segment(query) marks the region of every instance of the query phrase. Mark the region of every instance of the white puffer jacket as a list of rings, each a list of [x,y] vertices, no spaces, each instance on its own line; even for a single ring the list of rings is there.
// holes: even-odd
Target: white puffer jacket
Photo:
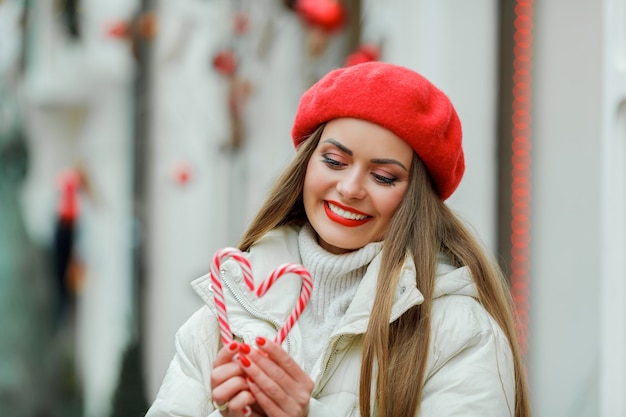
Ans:
[[[466,268],[456,268],[440,262],[432,311],[432,330],[428,362],[419,417],[441,417],[464,416],[497,417],[512,416],[515,402],[514,371],[511,351],[507,340],[500,328],[477,300],[476,288]],[[206,303],[181,327],[176,336],[176,354],[170,365],[156,399],[146,417],[176,416],[181,417],[218,417],[220,412],[213,410],[210,399],[210,374],[220,338],[212,296],[209,275],[192,282],[192,286]],[[362,335],[366,328],[373,301],[380,261],[380,253],[371,263],[358,288],[356,295],[310,375],[315,383],[309,416],[355,417],[359,415],[358,398]],[[222,266],[226,303],[231,329],[236,336],[252,345],[257,335],[272,339],[289,314],[300,292],[300,279],[296,276],[285,276],[278,280],[265,296],[259,299],[245,288],[241,272],[237,264],[227,261]],[[297,228],[283,228],[270,233],[251,249],[249,258],[257,284],[273,269],[286,262],[300,263]],[[403,267],[392,311],[392,322],[409,308],[422,302],[424,298],[415,286],[415,267],[408,259]],[[283,345],[297,362],[303,363],[301,334],[297,322]],[[405,381],[412,384],[420,381]]]

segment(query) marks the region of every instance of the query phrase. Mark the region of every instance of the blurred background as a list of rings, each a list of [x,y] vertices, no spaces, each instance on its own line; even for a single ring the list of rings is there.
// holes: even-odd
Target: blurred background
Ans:
[[[215,250],[235,244],[281,168],[293,155],[289,133],[300,94],[331,68],[377,59],[407,66],[424,74],[452,98],[463,122],[467,170],[461,186],[448,202],[473,228],[508,273],[519,318],[519,338],[525,353],[536,417],[626,417],[626,43],[626,0],[552,0],[544,2],[499,0],[0,0],[0,415],[9,417],[142,416],[153,400],[174,351],[174,333],[201,304],[188,283],[207,272]]]

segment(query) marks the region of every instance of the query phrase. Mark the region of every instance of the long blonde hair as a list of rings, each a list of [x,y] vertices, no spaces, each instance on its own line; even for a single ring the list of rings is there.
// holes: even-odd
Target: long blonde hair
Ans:
[[[515,417],[530,417],[530,409],[523,361],[516,337],[510,294],[503,275],[469,231],[434,191],[425,168],[418,157],[414,155],[410,172],[409,188],[392,221],[386,235],[376,293],[367,331],[364,335],[359,396],[360,415],[364,417],[375,415],[388,417],[415,416],[419,411],[422,387],[425,374],[430,336],[430,315],[435,284],[435,272],[438,253],[444,252],[456,266],[467,266],[477,286],[480,301],[506,334],[512,349],[516,376]],[[266,201],[238,244],[241,250],[247,250],[269,231],[283,225],[302,225],[307,221],[302,198],[304,180],[308,163],[320,139],[323,128],[321,125],[299,148],[296,156],[276,182]],[[416,286],[424,296],[424,303],[412,308],[390,325],[389,321],[394,293],[398,283],[400,269],[408,251],[413,257],[417,273]],[[371,409],[371,389],[374,377],[376,386],[374,402],[375,410]],[[375,378],[374,363],[378,370]],[[413,380],[421,383],[405,383]]]

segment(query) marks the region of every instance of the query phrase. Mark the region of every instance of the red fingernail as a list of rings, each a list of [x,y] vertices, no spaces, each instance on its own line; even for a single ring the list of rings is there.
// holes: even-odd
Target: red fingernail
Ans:
[[[234,351],[237,350],[239,344],[236,342],[231,342],[230,346],[229,344],[229,349],[230,351]]]
[[[245,354],[250,353],[251,349],[250,350],[250,346],[245,343],[242,343],[239,347],[240,352]]]
[[[245,355],[241,355],[239,358],[239,360],[244,367],[249,367],[251,364],[250,360]]]
[[[266,339],[262,337],[257,337],[256,340],[257,345],[260,346],[264,346],[266,343]]]

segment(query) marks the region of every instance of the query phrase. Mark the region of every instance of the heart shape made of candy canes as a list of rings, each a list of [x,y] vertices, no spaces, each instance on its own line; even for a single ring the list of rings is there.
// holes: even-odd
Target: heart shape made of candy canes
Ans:
[[[275,342],[281,345],[308,303],[310,298],[312,287],[312,279],[310,273],[301,265],[293,263],[284,264],[271,271],[255,290],[251,267],[248,261],[240,250],[231,247],[227,247],[216,251],[211,264],[210,273],[213,288],[214,300],[217,311],[220,332],[224,346],[229,345],[233,339],[228,320],[228,316],[224,297],[220,271],[221,263],[230,257],[241,267],[246,287],[251,291],[255,291],[257,297],[262,297],[280,277],[291,273],[299,275],[302,280],[302,286],[299,298],[288,318],[275,337]]]

